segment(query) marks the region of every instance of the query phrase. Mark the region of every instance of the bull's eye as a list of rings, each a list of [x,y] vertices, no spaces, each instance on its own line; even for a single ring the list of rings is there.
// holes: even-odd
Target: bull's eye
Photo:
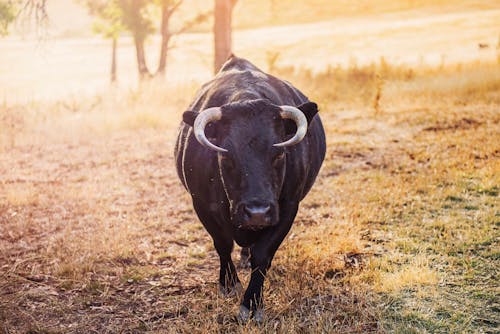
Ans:
[[[285,153],[283,152],[280,153],[274,156],[273,163],[274,165],[278,165],[279,164],[283,161],[285,157]]]

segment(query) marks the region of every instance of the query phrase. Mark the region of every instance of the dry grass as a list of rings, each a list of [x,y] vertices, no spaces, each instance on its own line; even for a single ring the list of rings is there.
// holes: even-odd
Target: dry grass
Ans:
[[[130,92],[114,91],[89,99],[1,106],[2,121],[23,114],[17,130],[2,134],[0,164],[0,330],[7,333],[226,332],[247,333],[366,332],[494,332],[498,326],[498,241],[499,141],[500,72],[497,64],[465,64],[437,68],[393,66],[382,60],[376,64],[346,68],[332,67],[319,75],[303,69],[275,68],[276,73],[303,87],[307,94],[320,103],[328,141],[327,159],[314,189],[302,204],[294,228],[278,252],[266,284],[267,320],[260,328],[252,324],[243,327],[235,321],[238,299],[226,300],[217,295],[216,279],[218,260],[211,241],[195,217],[188,198],[175,175],[172,153],[178,119],[190,100],[197,85],[167,86],[155,82]],[[373,113],[373,101],[378,92],[380,113]],[[249,272],[241,269],[240,277],[246,282]],[[378,88],[378,74],[384,81],[383,90]]]
[[[431,269],[429,262],[425,255],[418,255],[408,263],[397,267],[395,272],[391,266],[384,268],[379,267],[377,273],[379,276],[374,279],[374,289],[379,292],[399,292],[405,288],[413,288],[425,285],[434,285],[438,283],[438,274],[435,270]],[[386,265],[387,263],[382,262],[382,265]]]

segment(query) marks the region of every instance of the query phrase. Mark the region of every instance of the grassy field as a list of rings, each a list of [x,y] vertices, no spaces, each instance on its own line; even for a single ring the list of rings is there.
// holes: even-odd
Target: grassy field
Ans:
[[[333,67],[321,74],[276,67],[275,72],[302,87],[320,106],[328,137],[328,155],[315,188],[303,203],[293,230],[278,252],[266,286],[267,320],[262,328],[238,325],[235,318],[238,299],[226,300],[217,295],[216,279],[218,260],[210,240],[193,213],[187,197],[175,175],[172,154],[176,123],[197,85],[167,86],[152,82],[126,95],[120,92],[90,99],[2,107],[2,133],[0,213],[0,329],[6,333],[36,333],[193,332],[217,331],[232,332],[357,332],[446,333],[495,332],[498,326],[499,214],[498,210],[499,172],[500,71],[497,64],[474,64],[439,68],[429,67],[415,68],[397,67],[383,64],[345,69]]]
[[[380,7],[370,7],[370,1],[355,2],[364,9],[361,18],[351,1],[323,2],[324,11],[307,11],[292,25],[235,32],[236,52],[297,86],[319,105],[327,136],[327,156],[314,188],[301,205],[294,227],[277,253],[265,286],[266,320],[262,326],[237,324],[238,298],[225,299],[217,293],[218,259],[210,238],[196,218],[188,197],[174,173],[173,148],[178,124],[195,91],[210,75],[209,33],[189,34],[180,39],[171,55],[167,82],[158,79],[135,86],[135,71],[130,42],[121,41],[118,86],[107,87],[107,44],[86,38],[50,40],[42,57],[29,43],[12,38],[0,41],[5,52],[0,53],[0,304],[0,333],[261,333],[496,333],[500,325],[499,274],[500,232],[500,66],[497,19],[500,8],[485,1],[432,2],[425,0],[386,2]],[[297,17],[297,8],[278,0],[268,14],[283,12],[283,17]],[[240,0],[235,17],[243,17],[241,10],[255,11],[254,2]],[[250,272],[240,267],[240,278],[247,284]],[[281,23],[262,16],[260,24]],[[479,50],[478,43],[488,43],[488,48]],[[307,2],[316,9],[319,0]]]

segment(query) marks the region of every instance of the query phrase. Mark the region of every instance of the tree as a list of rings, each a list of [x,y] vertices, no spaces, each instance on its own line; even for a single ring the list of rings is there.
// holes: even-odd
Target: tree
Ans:
[[[134,42],[139,75],[141,79],[148,78],[159,75],[165,75],[166,71],[168,50],[171,48],[171,41],[173,36],[184,33],[197,24],[202,22],[207,19],[211,12],[208,12],[199,14],[189,21],[185,21],[183,25],[176,30],[171,30],[171,17],[178,9],[184,0],[114,0],[110,1],[98,0],[86,0],[88,8],[97,7],[101,9],[94,13],[106,23],[106,32],[109,28],[113,34],[118,27],[128,31],[132,35]],[[151,72],[147,64],[144,45],[147,37],[154,33],[157,20],[155,16],[159,11],[161,13],[160,22],[161,45],[158,63],[158,67],[155,72]],[[112,9],[109,13],[96,5],[100,3],[104,8],[108,7]]]
[[[101,34],[106,38],[112,40],[112,53],[111,60],[110,81],[115,83],[117,75],[116,73],[117,65],[117,50],[118,38],[120,34],[124,29],[122,22],[123,13],[122,13],[121,9],[116,0],[111,1],[101,0],[98,1],[94,0],[87,0],[86,4],[89,9],[91,15],[97,16],[97,21],[95,22],[93,27],[95,32]]]
[[[47,6],[47,0],[0,0],[0,36],[6,36],[9,32],[8,28],[10,24],[17,20],[34,20],[37,28],[45,26],[48,21]]]
[[[172,15],[178,8],[182,4],[181,0],[176,2],[168,1],[160,1],[161,11],[161,26],[160,31],[162,39],[161,40],[161,46],[158,65],[157,73],[165,76],[167,60],[167,55],[169,48],[170,41],[172,36],[172,33],[169,28],[170,23],[170,19]]]
[[[9,1],[4,1],[0,2],[0,36],[4,36],[8,34],[9,32],[9,24],[13,22],[16,17],[14,10],[14,5]]]
[[[0,4],[0,36],[4,36],[8,34],[8,30],[9,24],[13,22],[16,17],[14,8],[14,4],[10,1],[1,1]]]
[[[139,74],[141,78],[146,78],[161,75],[165,75],[166,70],[168,50],[170,49],[170,43],[173,36],[181,34],[207,19],[210,13],[209,12],[198,14],[194,19],[187,21],[178,29],[173,32],[170,28],[170,21],[172,16],[178,9],[184,0],[120,0],[121,5],[124,13],[124,26],[132,33],[136,48],[136,52]],[[157,70],[153,74],[147,66],[144,48],[144,43],[146,39],[154,30],[154,25],[152,15],[154,12],[154,7],[161,9],[161,21],[160,25],[161,41],[161,45]]]
[[[123,18],[122,16],[123,23],[127,30],[129,30],[133,38],[136,51],[136,56],[139,74],[141,79],[152,76],[147,66],[144,47],[145,40],[150,34],[154,32],[154,24],[152,20],[151,13],[148,8],[152,1],[144,0],[119,0],[119,4],[123,13]]]
[[[170,0],[160,0],[156,2],[161,8],[161,26],[160,31],[162,39],[161,40],[161,46],[158,67],[156,74],[159,75],[165,75],[166,69],[168,51],[170,48],[170,41],[175,36],[186,32],[190,29],[208,19],[211,14],[211,11],[200,13],[190,20],[184,22],[182,26],[176,30],[170,30],[170,20],[172,16],[178,9],[183,2],[183,0],[178,0],[174,1]]]
[[[214,14],[215,12],[213,34],[214,32],[214,73],[217,73],[232,52],[232,29],[231,25],[232,21],[232,11],[237,1],[238,0],[215,0],[215,5]]]

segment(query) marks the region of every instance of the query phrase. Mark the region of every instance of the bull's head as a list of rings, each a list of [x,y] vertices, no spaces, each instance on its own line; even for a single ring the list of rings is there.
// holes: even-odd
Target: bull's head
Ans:
[[[274,105],[264,100],[255,100],[241,103],[233,103],[218,107],[209,108],[199,113],[190,111],[184,113],[183,118],[186,123],[193,126],[195,137],[201,145],[218,153],[219,172],[230,206],[232,222],[237,228],[251,230],[260,230],[277,224],[279,215],[279,199],[284,180],[287,154],[286,148],[297,144],[303,140],[307,132],[307,126],[317,112],[317,104],[309,102],[297,107]]]

